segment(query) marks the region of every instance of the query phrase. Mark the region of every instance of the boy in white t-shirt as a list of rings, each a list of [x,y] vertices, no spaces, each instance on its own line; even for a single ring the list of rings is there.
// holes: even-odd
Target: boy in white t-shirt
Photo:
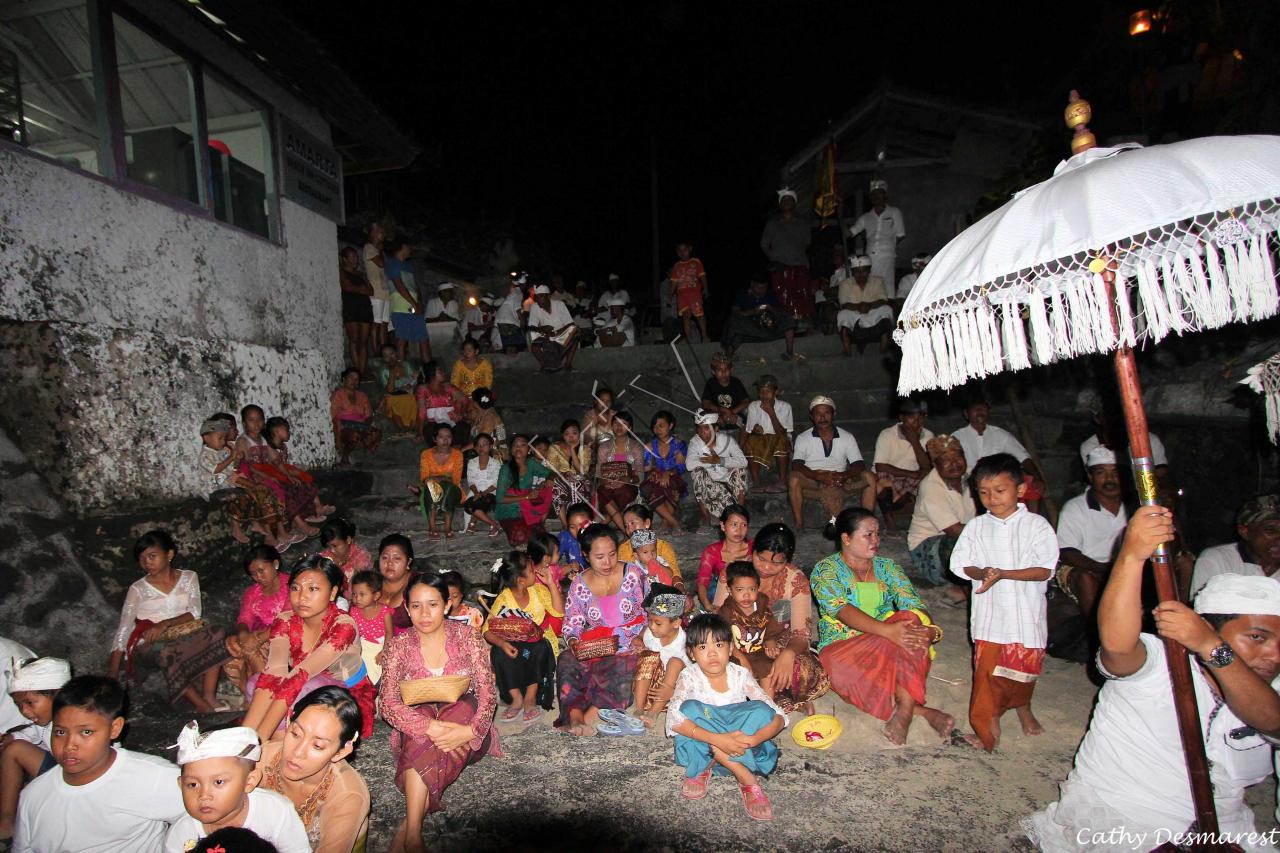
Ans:
[[[756,489],[761,492],[774,493],[785,491],[789,475],[792,444],[791,435],[794,431],[793,411],[790,404],[778,398],[779,383],[774,375],[764,374],[756,381],[759,399],[751,402],[746,409],[742,440],[742,448],[749,461],[748,470],[754,487],[758,487],[763,475],[777,464],[779,475],[778,482],[770,486]]]
[[[21,793],[12,853],[42,853],[46,851],[74,851],[150,853],[160,852],[167,826],[184,815],[182,796],[177,782],[178,768],[167,760],[113,746],[126,724],[123,713],[124,691],[117,680],[92,674],[70,679],[54,697],[51,751],[60,767],[36,777]]]
[[[178,760],[181,770],[179,782],[186,813],[169,828],[164,845],[165,853],[186,853],[200,839],[222,828],[241,827],[251,830],[282,853],[310,853],[310,843],[305,829],[291,801],[274,791],[256,789],[262,773],[255,767],[262,754],[259,738],[255,729],[242,726],[202,733],[194,719],[184,727],[178,738]]]
[[[681,619],[686,608],[687,596],[673,586],[654,583],[644,601],[644,607],[648,617],[648,624],[640,638],[644,648],[637,665],[633,686],[635,707],[646,727],[653,728],[658,714],[665,711],[681,672],[690,665],[686,650],[686,636],[681,624]]]
[[[969,743],[993,752],[1000,740],[1000,718],[1006,710],[1015,709],[1024,734],[1037,735],[1044,730],[1030,709],[1031,696],[1043,666],[1048,633],[1046,591],[1056,567],[1059,549],[1056,535],[1046,519],[1030,512],[1020,500],[1027,489],[1020,462],[1013,455],[1001,453],[986,457],[975,466],[970,480],[987,512],[966,524],[953,549],[949,570],[958,577],[972,581],[970,630],[974,646],[974,672],[968,718],[975,734],[965,736]]]

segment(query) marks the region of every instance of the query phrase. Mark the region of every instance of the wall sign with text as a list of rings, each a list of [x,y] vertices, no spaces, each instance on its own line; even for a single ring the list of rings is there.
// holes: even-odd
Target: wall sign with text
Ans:
[[[282,189],[285,197],[340,224],[344,222],[344,206],[342,192],[342,167],[340,155],[334,148],[301,128],[286,116],[278,115],[283,182]]]

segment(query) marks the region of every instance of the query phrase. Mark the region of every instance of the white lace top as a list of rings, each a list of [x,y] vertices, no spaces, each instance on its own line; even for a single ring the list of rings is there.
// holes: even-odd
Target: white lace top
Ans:
[[[479,457],[474,457],[467,463],[466,476],[469,488],[477,494],[484,492],[489,487],[496,487],[499,474],[503,466],[502,461],[495,456],[491,456],[488,461],[488,465],[482,470],[479,465]]]
[[[685,668],[678,679],[667,708],[666,733],[672,738],[675,734],[675,727],[687,719],[680,711],[681,705],[687,700],[697,700],[711,706],[723,706],[751,700],[766,702],[786,722],[786,716],[776,703],[766,694],[749,670],[735,663],[729,663],[727,667],[728,690],[723,693],[714,689],[707,678],[696,664]]]
[[[130,585],[122,610],[120,622],[111,651],[124,651],[137,620],[157,622],[175,617],[188,612],[198,619],[202,612],[200,587],[197,573],[187,570],[180,570],[178,582],[168,594],[160,592],[144,577]]]

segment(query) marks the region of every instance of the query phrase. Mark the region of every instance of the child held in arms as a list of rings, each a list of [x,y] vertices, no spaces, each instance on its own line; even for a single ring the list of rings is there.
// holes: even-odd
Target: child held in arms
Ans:
[[[689,799],[704,798],[711,775],[732,775],[737,781],[748,818],[765,821],[773,819],[772,806],[755,775],[769,775],[776,766],[779,750],[772,740],[786,725],[786,716],[759,686],[749,670],[732,662],[732,634],[730,625],[717,614],[703,613],[692,619],[686,632],[688,654],[694,665],[683,670],[668,705],[666,728],[669,736],[675,737],[675,759],[686,771],[681,795]]]
[[[82,675],[67,681],[54,697],[51,751],[59,767],[35,778],[21,794],[12,853],[42,853],[46,851],[159,851],[168,826],[184,815],[183,800],[178,783],[178,768],[168,761],[114,746],[126,723],[123,711],[125,691],[115,679],[94,675]]]
[[[27,727],[0,736],[0,841],[13,837],[20,791],[28,779],[32,779],[58,766],[51,752],[53,700],[57,692],[71,677],[69,662],[56,658],[44,657],[30,660],[24,663],[14,660],[7,688],[10,697],[23,717],[30,721]]]
[[[164,853],[184,853],[193,849],[199,839],[226,827],[244,827],[269,842],[281,853],[310,853],[311,847],[306,831],[291,801],[277,792],[257,789],[262,773],[255,768],[262,751],[257,733],[254,729],[242,726],[201,733],[196,721],[190,721],[179,734],[177,760],[181,769],[179,781],[186,814],[172,824],[165,837]]]
[[[1057,564],[1059,545],[1054,530],[1044,518],[1029,511],[1021,501],[1027,487],[1020,462],[1012,454],[998,453],[977,461],[969,480],[987,511],[966,524],[951,553],[951,573],[972,583],[970,628],[974,645],[974,674],[968,715],[975,734],[965,736],[970,745],[994,752],[1000,737],[1000,718],[1006,710],[1015,709],[1024,734],[1037,736],[1044,730],[1030,709],[1032,693],[1043,666],[1048,633],[1046,590]]]

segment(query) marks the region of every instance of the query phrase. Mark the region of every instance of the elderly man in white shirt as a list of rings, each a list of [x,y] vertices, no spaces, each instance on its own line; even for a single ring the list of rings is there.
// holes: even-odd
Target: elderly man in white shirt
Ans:
[[[966,524],[976,516],[976,507],[966,478],[966,461],[962,445],[952,436],[939,434],[924,445],[932,463],[932,470],[921,480],[907,536],[907,543],[913,567],[911,577],[944,588],[944,594],[955,603],[963,602],[967,597],[964,588],[949,582],[950,557],[956,542]]]
[[[607,303],[609,312],[607,319],[596,321],[596,329],[597,345],[601,347],[634,347],[636,343],[636,331],[634,321],[624,313],[627,306],[627,301],[615,296]]]
[[[1009,453],[1019,460],[1027,477],[1027,488],[1023,500],[1033,512],[1037,511],[1039,500],[1043,495],[1044,484],[1042,475],[1024,446],[1009,431],[989,423],[990,407],[985,399],[976,398],[969,401],[963,410],[967,425],[951,434],[963,446],[969,473],[981,458],[999,453]]]
[[[451,282],[446,281],[439,284],[436,296],[427,300],[424,312],[424,316],[427,322],[450,321],[456,322],[462,317],[462,310],[456,298],[456,286]]]
[[[734,439],[718,430],[719,414],[699,409],[694,418],[696,434],[688,442],[685,464],[690,476],[692,491],[699,507],[704,525],[713,526],[726,507],[734,503],[741,504],[745,502],[747,483],[747,459]]]
[[[911,262],[912,271],[897,282],[895,294],[892,299],[896,309],[900,308],[918,280],[919,276],[932,259],[932,254],[919,254],[912,257]]]
[[[1280,495],[1262,495],[1249,500],[1238,510],[1236,522],[1238,541],[1204,549],[1196,560],[1190,583],[1191,598],[1213,577],[1222,574],[1275,577],[1280,569]]]
[[[1060,565],[1056,579],[1059,586],[1079,605],[1086,622],[1092,625],[1096,603],[1110,571],[1111,565],[1127,524],[1128,514],[1124,505],[1122,481],[1114,451],[1102,445],[1091,451],[1087,463],[1090,485],[1086,492],[1067,501],[1060,513],[1057,532],[1060,549]]]
[[[512,278],[507,296],[498,304],[493,319],[492,343],[494,350],[511,354],[526,349],[527,345],[522,325],[523,309],[523,296],[522,289],[528,278],[523,274]]]
[[[578,329],[564,303],[550,300],[550,288],[544,285],[534,287],[534,302],[529,309],[528,326],[531,338],[530,350],[539,364],[541,371],[549,373],[561,370],[572,370],[572,363],[578,347]]]
[[[835,402],[830,397],[819,395],[810,400],[809,413],[814,428],[797,433],[794,440],[791,469],[788,480],[789,501],[796,531],[803,529],[803,508],[805,500],[818,500],[829,517],[834,517],[843,509],[847,498],[858,497],[862,507],[870,511],[874,509],[876,496],[876,476],[867,469],[854,435],[834,424]]]
[[[886,351],[893,320],[893,313],[886,288],[882,279],[871,274],[872,261],[864,256],[854,257],[850,264],[850,277],[843,280],[836,291],[839,308],[836,318],[836,325],[842,339],[843,355],[852,356],[852,347],[856,342],[860,354],[865,349],[865,344],[878,341],[881,353]]]
[[[870,184],[870,198],[872,209],[861,215],[849,229],[850,237],[865,234],[867,252],[872,262],[872,274],[883,280],[887,298],[894,298],[895,269],[897,245],[905,236],[905,228],[902,213],[898,208],[887,205],[887,181],[874,179]]]

